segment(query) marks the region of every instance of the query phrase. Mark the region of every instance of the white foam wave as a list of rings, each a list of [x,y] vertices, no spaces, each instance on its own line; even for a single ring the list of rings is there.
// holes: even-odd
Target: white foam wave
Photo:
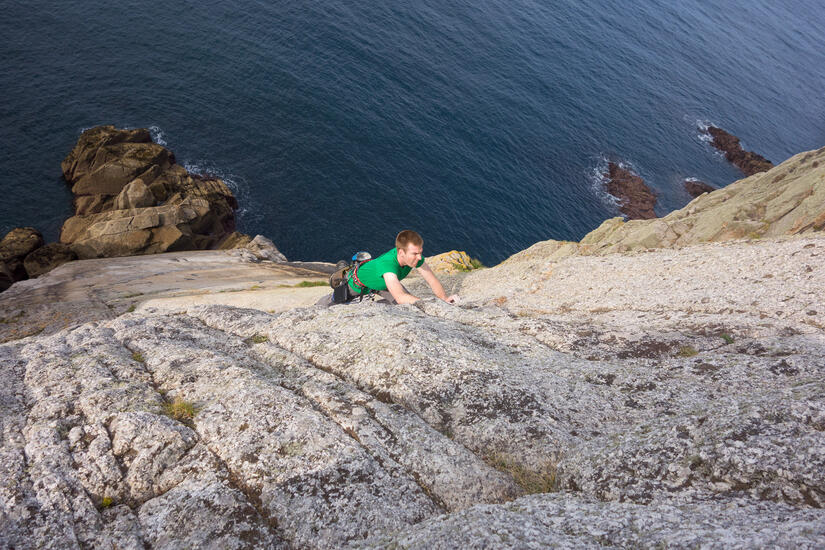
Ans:
[[[243,187],[238,183],[242,178],[221,169],[209,161],[201,160],[195,161],[185,161],[181,164],[188,172],[199,175],[217,178],[223,180],[230,189],[235,193],[240,192]]]
[[[618,207],[620,203],[618,198],[610,194],[606,191],[606,187],[608,180],[608,166],[611,160],[607,155],[602,153],[592,158],[591,166],[586,169],[585,176],[594,195],[608,207]],[[628,168],[628,164],[620,161],[619,164],[622,168]]]
[[[166,135],[160,127],[156,125],[153,125],[148,128],[150,132],[152,138],[154,142],[162,146],[166,147],[168,144],[166,139]]]
[[[692,124],[697,131],[695,138],[700,142],[709,144],[714,140],[708,131],[710,126],[718,126],[713,122],[706,119],[694,119]],[[687,114],[684,119],[688,119]]]
[[[254,222],[259,221],[260,216],[250,207],[251,203],[251,199],[247,182],[242,176],[224,170],[207,160],[200,159],[195,161],[184,161],[181,164],[188,172],[204,176],[217,178],[223,181],[232,192],[238,201],[239,207],[236,211],[236,220],[246,222]]]
[[[148,128],[153,141],[158,144],[165,147],[168,145],[165,132],[157,125],[150,125]],[[126,124],[116,125],[114,127],[128,130],[132,130],[140,127],[138,127]],[[82,127],[79,131],[79,135],[81,135],[87,131],[97,126],[89,126],[87,127]]]

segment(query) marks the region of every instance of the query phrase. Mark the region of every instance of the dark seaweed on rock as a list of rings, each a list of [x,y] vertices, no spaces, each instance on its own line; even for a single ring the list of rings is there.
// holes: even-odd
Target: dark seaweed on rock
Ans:
[[[746,151],[741,147],[739,138],[715,126],[709,126],[707,131],[713,139],[712,144],[715,148],[724,153],[727,160],[736,166],[747,176],[773,169],[773,164],[765,158],[753,152]]]
[[[620,203],[619,211],[629,219],[651,219],[657,217],[654,210],[657,199],[655,193],[646,185],[641,177],[617,163],[609,162],[608,167],[608,172],[604,174],[607,180],[606,187],[608,193],[619,199]]]

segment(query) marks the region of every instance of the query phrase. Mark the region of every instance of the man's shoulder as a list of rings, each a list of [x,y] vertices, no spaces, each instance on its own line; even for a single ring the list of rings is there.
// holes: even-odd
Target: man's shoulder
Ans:
[[[399,265],[397,258],[397,252],[396,248],[392,248],[379,256],[369,263],[374,264],[374,268],[391,269]]]

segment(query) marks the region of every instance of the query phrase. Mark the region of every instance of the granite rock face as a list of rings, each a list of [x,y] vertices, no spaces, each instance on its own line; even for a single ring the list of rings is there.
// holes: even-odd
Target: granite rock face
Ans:
[[[214,248],[234,231],[237,203],[230,189],[219,179],[189,173],[175,162],[174,154],[152,141],[147,129],[120,130],[110,126],[101,126],[85,131],[62,164],[64,178],[71,185],[74,196],[75,215],[64,222],[59,242],[69,245],[80,259],[158,253],[168,251]]]
[[[309,307],[276,314],[222,306],[194,306],[181,313],[134,313],[0,346],[3,418],[1,510],[3,543],[17,547],[178,547],[213,543],[226,548],[288,547],[315,548],[409,546],[527,547],[652,546],[817,546],[825,542],[825,393],[825,321],[819,298],[825,291],[825,271],[815,262],[825,250],[823,237],[705,245],[645,254],[571,258],[506,285],[493,268],[467,275],[461,307],[434,300],[396,307],[370,301],[331,308]],[[490,303],[478,279],[483,279],[501,295]],[[684,283],[709,270],[717,275],[700,285]],[[175,403],[191,404],[191,417],[174,415]]]
[[[715,215],[724,224],[762,215],[781,237],[682,243],[678,249],[651,239],[649,250],[598,247],[622,228],[601,229],[585,243],[542,242],[495,267],[452,276],[463,300],[457,306],[430,299],[402,307],[366,300],[342,306],[292,308],[277,313],[226,306],[183,304],[175,311],[149,308],[116,316],[106,306],[99,320],[0,344],[0,546],[20,548],[146,547],[295,548],[496,548],[597,547],[818,548],[825,545],[825,285],[825,235],[820,230],[823,150],[796,157],[772,170],[697,199],[682,213],[686,234]]]
[[[643,506],[630,503],[607,503],[587,498],[571,498],[567,493],[524,497],[506,505],[480,505],[468,510],[431,519],[393,536],[377,536],[352,546],[358,548],[403,548],[407,549],[458,548],[474,549],[497,548],[541,549],[548,548],[590,549],[615,548],[812,548],[825,534],[821,514],[812,510],[803,511],[740,499],[726,502],[710,501],[689,505],[675,503]]]

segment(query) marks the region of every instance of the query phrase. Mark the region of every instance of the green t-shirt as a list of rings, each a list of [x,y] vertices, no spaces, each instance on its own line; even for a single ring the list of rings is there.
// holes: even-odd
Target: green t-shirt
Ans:
[[[394,273],[400,282],[408,275],[412,268],[408,266],[402,266],[398,263],[397,256],[397,248],[393,248],[380,256],[361,265],[358,269],[358,277],[362,284],[373,290],[388,290],[383,275],[387,273]],[[356,294],[361,292],[359,288],[351,277],[350,279],[349,284],[352,291]],[[415,265],[419,268],[424,262],[424,257]]]

